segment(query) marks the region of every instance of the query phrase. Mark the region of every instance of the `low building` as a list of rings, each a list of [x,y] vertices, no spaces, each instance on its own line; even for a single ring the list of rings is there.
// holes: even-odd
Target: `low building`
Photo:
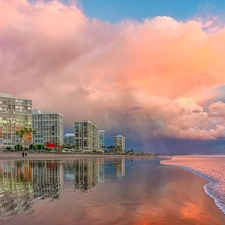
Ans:
[[[75,137],[74,133],[68,133],[64,135],[64,145],[67,147],[71,147],[75,145]]]
[[[62,149],[62,146],[59,146],[53,143],[49,143],[45,145],[45,147],[52,150],[52,151],[56,151]]]

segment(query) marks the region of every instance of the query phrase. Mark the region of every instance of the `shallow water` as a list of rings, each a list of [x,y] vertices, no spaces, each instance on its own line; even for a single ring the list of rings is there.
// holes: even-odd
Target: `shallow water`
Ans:
[[[161,162],[162,164],[173,165],[177,165],[182,167],[204,178],[209,181],[208,183],[204,185],[204,189],[207,194],[214,199],[215,203],[221,210],[225,215],[225,156],[223,155],[213,155],[211,156],[207,155],[205,156],[178,156],[174,157],[170,160],[163,161]]]
[[[215,205],[212,199],[205,194],[202,188],[206,181],[191,173],[182,169],[165,165],[160,165],[160,158],[151,158],[127,159],[123,158],[103,159],[53,160],[41,160],[0,161],[0,216],[2,220],[0,223],[9,224],[30,224],[34,225],[39,224],[53,224],[104,225],[112,224],[125,225],[152,224],[156,225],[169,224],[177,225],[184,224],[220,225],[225,224],[225,217]]]

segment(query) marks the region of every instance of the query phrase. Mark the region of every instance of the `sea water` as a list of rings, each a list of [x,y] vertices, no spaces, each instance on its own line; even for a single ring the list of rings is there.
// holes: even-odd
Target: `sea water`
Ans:
[[[161,161],[161,164],[174,165],[176,165],[184,168],[185,169],[190,171],[204,178],[210,182],[203,186],[205,191],[210,197],[212,197],[215,203],[220,210],[225,214],[225,155],[195,155],[191,156],[176,156],[172,158],[169,160],[165,160]]]

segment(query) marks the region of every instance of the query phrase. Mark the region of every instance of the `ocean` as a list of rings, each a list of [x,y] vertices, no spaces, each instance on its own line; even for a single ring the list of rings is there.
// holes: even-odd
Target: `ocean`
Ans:
[[[168,165],[174,165],[179,166],[196,174],[202,177],[208,181],[208,183],[204,185],[204,189],[206,194],[210,196],[214,201],[218,208],[225,214],[225,155],[195,155],[191,156],[177,156],[173,157],[169,160],[165,160],[161,161],[161,164]]]

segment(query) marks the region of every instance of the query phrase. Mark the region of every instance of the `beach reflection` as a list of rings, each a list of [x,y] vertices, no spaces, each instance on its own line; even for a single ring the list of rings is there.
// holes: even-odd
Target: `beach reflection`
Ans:
[[[222,225],[225,218],[212,201],[203,191],[203,186],[206,181],[191,173],[182,169],[169,166],[160,165],[158,158],[144,159],[145,158],[136,159],[114,158],[109,159],[99,158],[86,158],[86,159],[50,161],[52,160],[38,161],[27,160],[21,161],[0,161],[0,212],[5,224],[14,224],[21,225],[28,224],[31,220],[33,225],[37,225],[42,223],[58,225],[63,224],[74,225],[103,225],[107,224],[128,225],[148,224],[161,225],[169,224],[178,225],[182,224],[201,225]]]
[[[98,180],[104,181],[104,171],[104,164],[100,164],[99,166],[99,162],[98,160],[86,159],[88,160],[83,159],[79,159],[81,160],[75,161],[74,166],[74,175],[75,189],[78,189],[82,191],[86,191],[96,186],[98,182]],[[97,172],[100,171],[102,172]]]
[[[63,182],[63,168],[61,162],[51,161],[1,161],[0,164],[0,213],[3,220],[10,218],[15,215],[19,213],[27,210],[31,208],[35,202],[48,198],[53,199],[57,199],[61,197],[63,190],[62,186]]]
[[[105,183],[104,172],[104,159],[78,159],[80,160],[57,161],[53,160],[35,161],[30,160],[12,161],[0,161],[0,211],[1,219],[5,220],[10,218],[17,214],[29,209],[29,214],[35,212],[31,208],[36,203],[46,199],[52,200],[59,199],[63,196],[64,188],[64,177],[70,176],[74,181],[74,190],[79,190],[83,192],[90,190],[95,187],[99,183]],[[111,163],[113,164],[115,176],[120,177],[125,175],[125,159],[114,159]]]

